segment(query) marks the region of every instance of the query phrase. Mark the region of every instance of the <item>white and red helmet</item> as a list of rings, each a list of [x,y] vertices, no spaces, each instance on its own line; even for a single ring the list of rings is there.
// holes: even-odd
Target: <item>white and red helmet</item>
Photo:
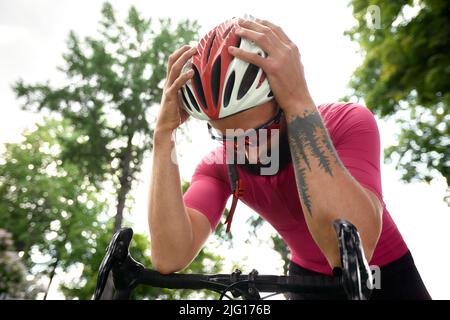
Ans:
[[[211,120],[223,118],[270,101],[273,97],[269,84],[262,69],[254,65],[232,56],[228,51],[228,46],[234,46],[249,52],[255,53],[265,57],[266,53],[252,41],[238,37],[235,33],[238,19],[234,18],[222,23],[209,32],[199,42],[197,46],[197,52],[183,70],[194,69],[194,76],[180,89],[183,104],[187,112],[195,118],[203,120]],[[255,19],[246,14],[245,19]]]

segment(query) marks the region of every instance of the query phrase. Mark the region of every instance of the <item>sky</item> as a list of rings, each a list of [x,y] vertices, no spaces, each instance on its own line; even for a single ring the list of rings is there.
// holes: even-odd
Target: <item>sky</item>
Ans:
[[[238,1],[230,0],[223,3],[207,1],[111,1],[119,18],[124,17],[130,5],[135,5],[144,16],[156,18],[197,19],[201,26],[201,35],[223,20],[246,13],[269,20],[279,25],[299,47],[309,88],[316,104],[338,101],[347,93],[347,84],[353,71],[361,61],[356,45],[342,34],[355,23],[346,1],[325,0],[305,1],[279,0],[275,2],[256,0]],[[25,129],[31,129],[39,117],[20,110],[20,106],[11,89],[11,85],[20,78],[28,82],[41,82],[49,80],[56,84],[64,78],[55,68],[61,64],[69,31],[73,30],[81,36],[95,35],[103,1],[47,0],[18,0],[12,1],[0,0],[0,153],[5,142],[19,141],[21,132]],[[449,208],[443,201],[446,187],[444,179],[435,179],[431,184],[419,183],[404,184],[400,182],[400,175],[391,164],[382,164],[383,191],[385,203],[411,251],[424,281],[433,298],[440,299],[450,299],[449,280],[444,276],[450,262],[450,233],[446,230],[450,224]],[[277,254],[268,248],[269,234],[274,230],[269,226],[265,226],[259,235],[258,241],[247,244],[246,219],[255,213],[240,202],[233,223],[234,249],[218,248],[218,253],[227,256],[226,267],[238,262],[250,271],[254,267],[262,273],[280,273],[282,264]],[[206,124],[193,120],[184,125],[191,138],[191,142],[180,141],[177,148],[182,179],[189,181],[195,167],[205,153],[215,147],[206,134]],[[147,195],[151,162],[149,158],[145,160],[140,184],[133,192],[136,202],[131,213],[137,231],[148,233],[146,217]],[[383,148],[396,143],[395,135],[398,131],[394,122],[377,119]],[[61,298],[54,288],[48,298]],[[212,236],[209,244],[216,244]]]

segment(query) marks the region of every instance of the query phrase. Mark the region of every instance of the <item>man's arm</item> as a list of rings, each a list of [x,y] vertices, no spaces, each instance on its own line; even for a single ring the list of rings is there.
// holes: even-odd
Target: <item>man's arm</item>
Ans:
[[[151,248],[152,262],[155,269],[162,273],[170,273],[181,270],[189,264],[196,255],[210,233],[210,227],[207,218],[197,211],[193,209],[186,208],[183,202],[179,170],[176,161],[175,144],[172,138],[172,134],[187,118],[187,113],[182,109],[178,95],[178,91],[185,82],[193,76],[193,70],[181,74],[182,67],[195,53],[196,49],[184,45],[170,56],[167,67],[167,78],[164,88],[161,105],[154,132],[152,175],[150,185],[149,197],[148,218],[151,240]]]
[[[165,274],[179,271],[186,267],[195,257],[207,239],[211,231],[208,219],[197,210],[185,207],[182,195],[180,176],[178,166],[172,158],[175,146],[170,133],[162,132],[155,132],[154,139],[152,174],[149,195],[148,221],[150,230],[152,263],[156,270]]]
[[[367,259],[370,261],[381,230],[381,212],[366,190],[354,179],[342,164],[339,158],[310,95],[305,77],[299,49],[279,26],[265,20],[256,19],[256,21],[243,20],[239,21],[240,28],[236,29],[236,34],[254,41],[267,53],[267,58],[229,46],[229,52],[236,57],[261,67],[265,72],[276,100],[285,113],[288,124],[289,143],[294,163],[297,187],[308,227],[314,239],[326,257],[331,266],[340,265],[338,247],[333,227],[334,220],[338,218],[350,220],[359,230]]]
[[[361,236],[366,258],[370,261],[381,231],[381,206],[377,197],[370,191],[364,188],[354,179],[341,162],[333,145],[317,109],[311,101],[309,101],[289,110],[285,110],[288,128],[289,143],[293,160],[298,191],[307,224],[312,236],[326,257],[331,266],[340,265],[339,254],[335,234],[333,227],[333,221],[337,219],[345,219],[351,221],[357,228]]]

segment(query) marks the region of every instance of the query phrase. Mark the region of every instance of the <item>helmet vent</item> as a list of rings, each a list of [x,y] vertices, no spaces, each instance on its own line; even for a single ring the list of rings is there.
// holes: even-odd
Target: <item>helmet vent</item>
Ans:
[[[211,75],[211,86],[214,105],[217,107],[218,100],[219,96],[220,85],[221,67],[221,56],[219,56],[216,60],[212,68]]]
[[[206,58],[206,63],[208,63],[212,48],[212,47],[214,43],[214,41],[216,37],[216,33],[215,32],[211,39],[209,43],[209,45]]]
[[[189,87],[186,87],[186,90],[188,94],[189,99],[196,110],[197,112],[201,112],[201,111],[197,103],[195,98],[194,97],[194,96]]]
[[[253,64],[249,64],[245,72],[238,91],[237,99],[240,100],[249,90],[253,84],[257,76],[259,69],[259,67]]]
[[[238,37],[237,40],[235,47],[240,48],[241,41],[241,37]]]
[[[198,70],[195,65],[192,66],[194,71],[193,83],[195,90],[199,97],[200,98],[200,102],[205,109],[209,109],[207,107],[204,93],[203,88]]]
[[[273,93],[271,89],[267,97],[273,97]]]
[[[224,94],[223,102],[223,106],[224,108],[228,106],[231,96],[232,91],[234,86],[235,80],[235,71],[233,71],[228,79],[225,89]]]
[[[222,37],[222,39],[225,39],[227,37],[233,26],[231,26],[227,28]]]
[[[180,90],[183,102],[184,102],[184,104],[189,110],[190,111],[192,112],[192,109],[189,104],[184,93],[184,90]]]

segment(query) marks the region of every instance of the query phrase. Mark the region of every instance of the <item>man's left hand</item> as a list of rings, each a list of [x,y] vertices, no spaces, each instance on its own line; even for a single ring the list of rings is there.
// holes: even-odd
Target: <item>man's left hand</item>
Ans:
[[[299,49],[289,38],[280,27],[268,21],[257,19],[254,21],[239,19],[238,23],[239,27],[235,30],[237,35],[255,42],[267,55],[265,58],[255,53],[251,53],[232,46],[229,47],[229,53],[238,58],[262,68],[266,75],[275,98],[280,106],[285,112],[297,109],[302,105],[309,107],[314,104],[308,90],[301,61]]]

